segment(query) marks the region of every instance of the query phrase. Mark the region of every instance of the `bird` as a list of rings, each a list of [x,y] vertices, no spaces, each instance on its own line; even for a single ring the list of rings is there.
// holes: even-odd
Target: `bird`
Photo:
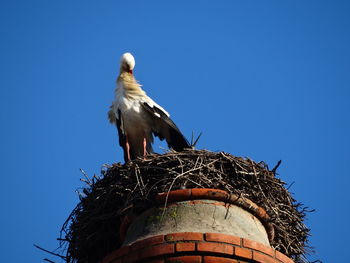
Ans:
[[[119,145],[123,148],[125,164],[139,157],[143,157],[153,152],[153,148],[154,136],[158,137],[161,140],[166,140],[168,147],[178,152],[182,151],[187,148],[191,148],[190,144],[170,117],[169,113],[148,96],[134,76],[135,59],[131,53],[127,52],[122,55],[120,59],[120,72],[116,81],[115,98],[108,112],[108,116],[109,122],[116,125],[119,137]]]

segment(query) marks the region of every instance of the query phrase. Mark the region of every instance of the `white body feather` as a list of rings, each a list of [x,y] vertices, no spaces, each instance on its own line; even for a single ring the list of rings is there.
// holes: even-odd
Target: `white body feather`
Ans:
[[[120,117],[118,113],[118,108],[123,116],[123,122],[132,122],[136,121],[138,126],[143,123],[148,119],[144,117],[148,115],[147,114],[142,105],[143,103],[147,103],[151,108],[156,107],[162,111],[166,116],[170,117],[169,113],[163,108],[146,95],[146,94],[140,87],[140,94],[129,96],[124,96],[127,92],[124,87],[122,82],[117,83],[116,95],[115,99],[113,103],[113,110],[118,121]],[[153,113],[156,117],[160,118],[160,113]]]

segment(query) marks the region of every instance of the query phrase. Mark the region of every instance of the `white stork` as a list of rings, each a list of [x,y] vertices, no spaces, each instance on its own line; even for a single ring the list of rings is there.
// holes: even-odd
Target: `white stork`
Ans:
[[[171,119],[169,113],[156,103],[141,89],[141,85],[134,79],[133,71],[135,64],[134,58],[129,52],[122,55],[120,62],[120,73],[117,79],[117,87],[115,91],[115,99],[112,104],[108,113],[109,121],[117,126],[119,137],[119,143],[124,151],[124,158],[125,162],[132,160],[138,157],[143,156],[153,152],[152,144],[153,142],[153,134],[161,140],[166,139],[169,148],[173,148],[176,151],[181,151],[190,147],[189,143]]]

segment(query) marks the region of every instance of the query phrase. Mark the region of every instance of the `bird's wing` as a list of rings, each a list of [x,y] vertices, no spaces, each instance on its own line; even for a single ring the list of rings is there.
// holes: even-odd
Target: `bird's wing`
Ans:
[[[129,159],[128,158],[126,146],[126,136],[124,132],[124,127],[123,120],[120,109],[118,108],[116,108],[116,113],[115,110],[113,103],[108,113],[108,118],[110,122],[111,123],[116,125],[118,131],[119,139],[119,144],[123,149],[124,154],[124,158],[125,162]]]
[[[110,107],[110,110],[108,112],[108,117],[109,121],[111,124],[115,124],[117,123],[117,119],[116,115],[114,111],[114,106],[113,103]]]
[[[176,151],[181,151],[186,148],[190,148],[189,142],[187,140],[180,131],[174,122],[170,119],[170,115],[160,106],[147,96],[144,96],[140,102],[143,108],[149,115],[152,122],[152,130],[155,136],[159,137],[161,140],[166,139],[169,148],[173,148]]]

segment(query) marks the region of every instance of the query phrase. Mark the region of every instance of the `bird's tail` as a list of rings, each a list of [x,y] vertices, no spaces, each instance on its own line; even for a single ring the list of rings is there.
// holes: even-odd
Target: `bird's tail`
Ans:
[[[191,148],[191,146],[187,139],[184,136],[178,129],[170,129],[170,141],[168,141],[168,146],[169,148],[173,148],[176,151],[182,151],[185,149]]]

